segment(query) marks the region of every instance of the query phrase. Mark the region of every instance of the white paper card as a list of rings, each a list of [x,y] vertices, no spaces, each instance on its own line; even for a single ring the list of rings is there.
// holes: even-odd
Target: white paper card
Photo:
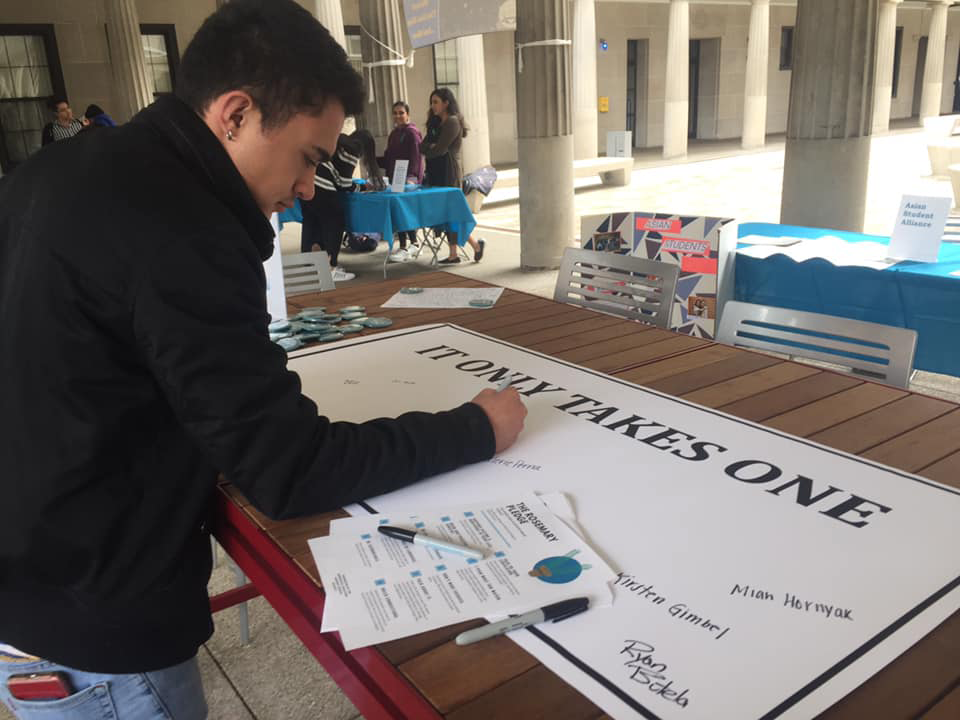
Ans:
[[[391,192],[404,192],[405,188],[409,160],[405,159],[396,160],[392,179],[391,188]]]
[[[953,200],[948,197],[930,197],[905,195],[902,199],[889,246],[888,255],[892,258],[922,262],[936,262],[947,219]]]
[[[421,293],[409,293],[397,292],[380,306],[386,308],[469,308],[471,300],[489,301],[495,304],[502,294],[504,288],[424,288]]]

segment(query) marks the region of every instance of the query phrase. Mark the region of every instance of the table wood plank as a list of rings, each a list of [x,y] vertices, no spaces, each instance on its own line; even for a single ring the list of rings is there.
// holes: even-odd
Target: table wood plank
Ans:
[[[717,344],[707,343],[690,349],[690,351],[676,357],[647,363],[637,367],[616,372],[617,377],[639,385],[647,385],[655,381],[676,375],[691,369],[701,368],[710,364],[736,356],[738,351],[733,347]]]
[[[888,407],[867,412],[822,431],[809,436],[811,440],[842,450],[856,454],[860,454],[878,444],[896,437],[948,412],[955,407],[952,403],[925,396],[911,395],[891,402]]]
[[[469,621],[439,628],[412,636],[380,644],[378,648],[394,665],[398,665],[452,640],[459,634],[467,630],[487,624],[484,619],[475,619]]]
[[[960,488],[960,452],[956,452],[919,470],[919,474],[929,479],[959,488]]]
[[[434,707],[445,714],[457,708],[531,669],[540,664],[534,657],[505,637],[500,636],[460,648],[451,641],[398,665],[400,670]]]
[[[763,424],[801,437],[805,437],[871,410],[882,407],[908,395],[906,391],[874,383],[864,382],[859,385],[779,415],[767,418]]]
[[[744,419],[759,422],[771,417],[782,414],[863,383],[862,380],[846,375],[825,372],[818,375],[810,376],[741,400],[719,407],[722,411]]]
[[[508,717],[529,720],[539,719],[548,720],[594,720],[601,715],[601,710],[584,696],[542,665],[538,665],[447,715],[448,720],[489,720],[493,718]]]
[[[728,358],[699,368],[645,383],[646,386],[674,396],[680,396],[727,380],[745,375],[753,371],[776,365],[784,361],[778,358],[757,353],[748,353]]]
[[[637,334],[637,339],[654,340],[656,342],[645,342],[627,350],[609,353],[605,352],[609,341],[597,343],[592,346],[559,353],[555,356],[567,361],[602,372],[613,374],[646,363],[681,355],[705,345],[707,341],[683,335],[661,335],[658,331],[657,335],[642,333]]]
[[[620,325],[612,325],[595,329],[573,336],[536,343],[532,348],[546,354],[554,354],[576,348],[593,345],[595,343],[629,337],[635,333],[652,330],[652,326],[637,323],[637,327],[632,329],[631,333],[624,335],[624,328]]]
[[[960,410],[954,410],[925,424],[903,433],[864,452],[861,456],[914,473],[934,460],[939,460],[960,450]]]
[[[806,377],[825,374],[817,368],[790,362],[781,362],[762,369],[704,387],[682,395],[684,399],[707,407],[716,408],[738,400],[753,396]]]
[[[955,687],[946,697],[941,700],[923,715],[923,720],[957,720],[960,716],[960,687]]]

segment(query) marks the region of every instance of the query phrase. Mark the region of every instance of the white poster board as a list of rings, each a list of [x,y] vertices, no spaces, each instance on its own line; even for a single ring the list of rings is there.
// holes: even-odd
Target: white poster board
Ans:
[[[271,224],[274,229],[274,250],[270,258],[264,262],[264,268],[266,279],[267,308],[272,321],[287,319],[287,310],[279,236],[279,225],[277,213],[272,213],[270,220]]]
[[[456,406],[511,372],[529,410],[524,432],[515,446],[494,458],[371,500],[351,510],[389,512],[450,502],[476,502],[523,490],[567,493],[589,544],[619,573],[613,608],[510,634],[512,638],[615,718],[710,719],[776,717],[808,719],[850,692],[960,607],[960,562],[954,549],[960,546],[960,491],[452,326],[433,326],[390,333],[292,353],[289,363],[323,413],[336,420],[360,421],[415,410],[436,411]]]
[[[395,162],[394,170],[390,188],[392,192],[396,192],[401,193],[405,191],[407,172],[410,160],[402,159]]]
[[[890,242],[888,254],[890,258],[923,262],[936,262],[952,202],[950,197],[931,197],[903,195]]]

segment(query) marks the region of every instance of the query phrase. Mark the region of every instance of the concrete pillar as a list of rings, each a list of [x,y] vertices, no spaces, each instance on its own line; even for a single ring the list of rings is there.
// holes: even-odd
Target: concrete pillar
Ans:
[[[571,54],[569,45],[551,44],[522,48],[523,69],[517,71],[517,98],[521,244],[521,269],[526,270],[553,269],[559,267],[564,248],[573,245],[574,204],[573,181],[573,128],[571,106]],[[518,44],[571,39],[568,0],[524,0],[517,3],[517,22],[516,39]]]
[[[341,0],[315,0],[315,16],[319,21],[331,34],[338,43],[346,50],[346,41],[341,4]]]
[[[598,152],[597,43],[596,24],[596,0],[573,0],[572,76],[572,97],[574,133],[574,159],[597,158]]]
[[[457,38],[456,43],[459,79],[459,93],[457,98],[469,132],[462,142],[462,169],[465,174],[484,166],[490,165],[490,139],[488,115],[483,40],[482,34]]]
[[[153,98],[147,78],[138,15],[134,0],[106,0],[107,29],[111,59],[113,70],[116,107],[116,120],[125,121],[152,102]]]
[[[930,3],[932,10],[924,70],[920,112],[921,119],[940,115],[943,83],[943,68],[944,64],[948,9],[952,0],[936,0]]]
[[[799,0],[794,35],[794,51],[784,168],[781,214],[781,223],[861,232],[863,228],[871,133],[878,4],[875,0]]]
[[[664,135],[663,158],[680,157],[686,155],[687,150],[689,110],[689,0],[671,0],[670,4],[667,42],[666,79],[664,113]]]
[[[877,38],[876,67],[876,80],[873,113],[872,133],[888,132],[892,98],[892,87],[896,30],[897,7],[903,0],[881,0],[880,5]]]
[[[362,40],[362,51],[365,77],[369,92],[372,84],[372,92],[365,107],[362,125],[372,133],[379,147],[385,146],[387,137],[393,128],[392,111],[393,102],[407,98],[407,87],[404,64],[379,65],[384,62],[395,63],[401,58],[383,46],[384,44],[398,53],[403,53],[403,38],[407,31],[401,21],[398,0],[360,0],[360,17],[362,25],[380,42],[378,43],[364,33]],[[375,67],[365,67],[372,63]]]
[[[769,53],[769,0],[752,0],[749,28],[744,100],[744,116],[742,140],[742,148],[747,149],[762,147],[765,143],[767,103],[767,84]]]

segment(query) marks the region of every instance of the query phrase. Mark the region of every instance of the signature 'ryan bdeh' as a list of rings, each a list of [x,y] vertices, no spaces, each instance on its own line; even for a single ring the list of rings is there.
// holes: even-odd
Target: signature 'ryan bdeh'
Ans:
[[[690,700],[688,688],[681,691],[674,689],[672,680],[667,677],[668,664],[658,661],[654,656],[655,648],[648,643],[637,640],[625,640],[623,649],[619,653],[628,657],[623,665],[631,669],[630,679],[646,686],[649,691],[684,708],[689,704]]]

